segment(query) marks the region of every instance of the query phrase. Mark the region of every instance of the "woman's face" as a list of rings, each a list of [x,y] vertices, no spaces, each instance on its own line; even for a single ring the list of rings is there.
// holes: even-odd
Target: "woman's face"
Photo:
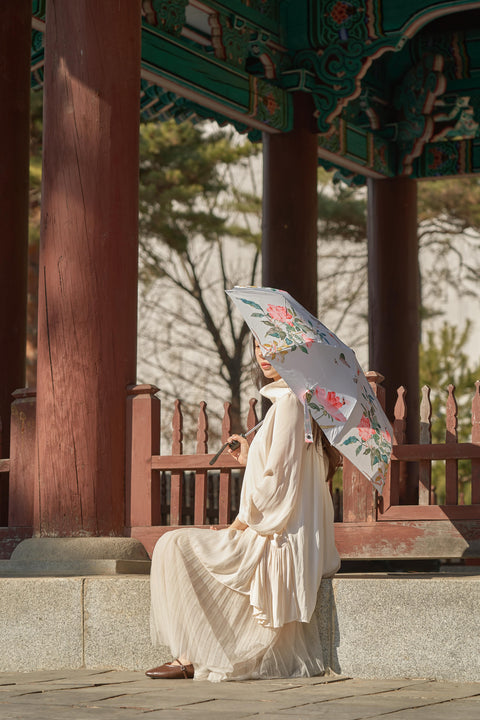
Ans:
[[[255,357],[257,362],[263,373],[266,378],[271,379],[276,381],[282,378],[275,369],[263,356],[260,347],[256,341],[255,344]]]

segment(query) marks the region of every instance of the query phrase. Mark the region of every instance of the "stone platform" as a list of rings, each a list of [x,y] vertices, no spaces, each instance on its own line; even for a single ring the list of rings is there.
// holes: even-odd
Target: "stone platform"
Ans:
[[[73,671],[0,674],[0,717],[4,720],[129,720],[143,716],[149,720],[172,720],[180,718],[214,720],[276,720],[283,718],[294,720],[322,719],[353,720],[389,719],[402,720],[478,720],[480,713],[480,684],[424,680],[362,680],[332,675],[305,679],[273,680],[222,683],[197,682],[193,680],[151,681],[140,672],[83,670]]]
[[[360,678],[425,678],[466,682],[480,680],[480,575],[392,574],[340,575],[322,582],[316,612],[324,651],[326,667],[335,673]],[[126,670],[140,670],[159,664],[170,657],[167,649],[153,649],[149,637],[149,575],[84,576],[86,577],[0,577],[0,671],[18,671],[114,668]]]

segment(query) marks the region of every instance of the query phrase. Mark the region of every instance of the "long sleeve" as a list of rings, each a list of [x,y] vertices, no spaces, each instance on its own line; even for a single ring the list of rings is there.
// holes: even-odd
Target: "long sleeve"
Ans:
[[[274,416],[264,429],[262,440],[264,444],[262,462],[258,462],[258,458],[252,458],[252,463],[248,463],[244,479],[245,487],[241,505],[240,518],[260,535],[272,535],[283,531],[290,515],[294,509],[301,479],[304,438],[303,407],[293,393],[288,392],[276,402],[269,412]]]

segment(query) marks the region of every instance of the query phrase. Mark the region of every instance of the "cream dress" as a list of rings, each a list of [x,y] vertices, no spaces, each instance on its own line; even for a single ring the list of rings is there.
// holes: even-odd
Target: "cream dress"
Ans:
[[[217,531],[189,527],[165,533],[157,542],[152,558],[151,581],[151,632],[154,645],[169,645],[174,657],[188,657],[195,667],[195,678],[213,681],[253,678],[311,676],[323,672],[322,652],[316,625],[311,621],[322,576],[333,575],[341,564],[334,542],[333,507],[326,479],[328,462],[321,452],[304,442],[304,407],[282,379],[262,388],[261,393],[273,402],[250,448],[242,488],[239,519],[249,526],[243,531],[229,528]]]

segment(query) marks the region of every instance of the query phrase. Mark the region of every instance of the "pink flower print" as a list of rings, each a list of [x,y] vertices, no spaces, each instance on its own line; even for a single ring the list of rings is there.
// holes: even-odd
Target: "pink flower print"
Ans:
[[[323,388],[317,387],[315,390],[315,395],[326,411],[335,421],[346,421],[346,417],[340,412],[340,408],[345,405],[345,401],[341,398],[333,391],[327,391]]]
[[[386,430],[382,430],[381,433],[382,437],[388,442],[390,443],[391,442],[391,438],[390,433]]]
[[[308,335],[304,333],[301,333],[302,338],[307,348],[311,346],[313,344],[314,340]]]
[[[284,322],[293,327],[292,316],[287,310],[284,306],[279,306],[267,305],[267,312],[272,319],[277,321]]]
[[[359,435],[362,440],[367,441],[371,438],[375,431],[371,426],[370,420],[363,414],[358,427],[358,431]]]

